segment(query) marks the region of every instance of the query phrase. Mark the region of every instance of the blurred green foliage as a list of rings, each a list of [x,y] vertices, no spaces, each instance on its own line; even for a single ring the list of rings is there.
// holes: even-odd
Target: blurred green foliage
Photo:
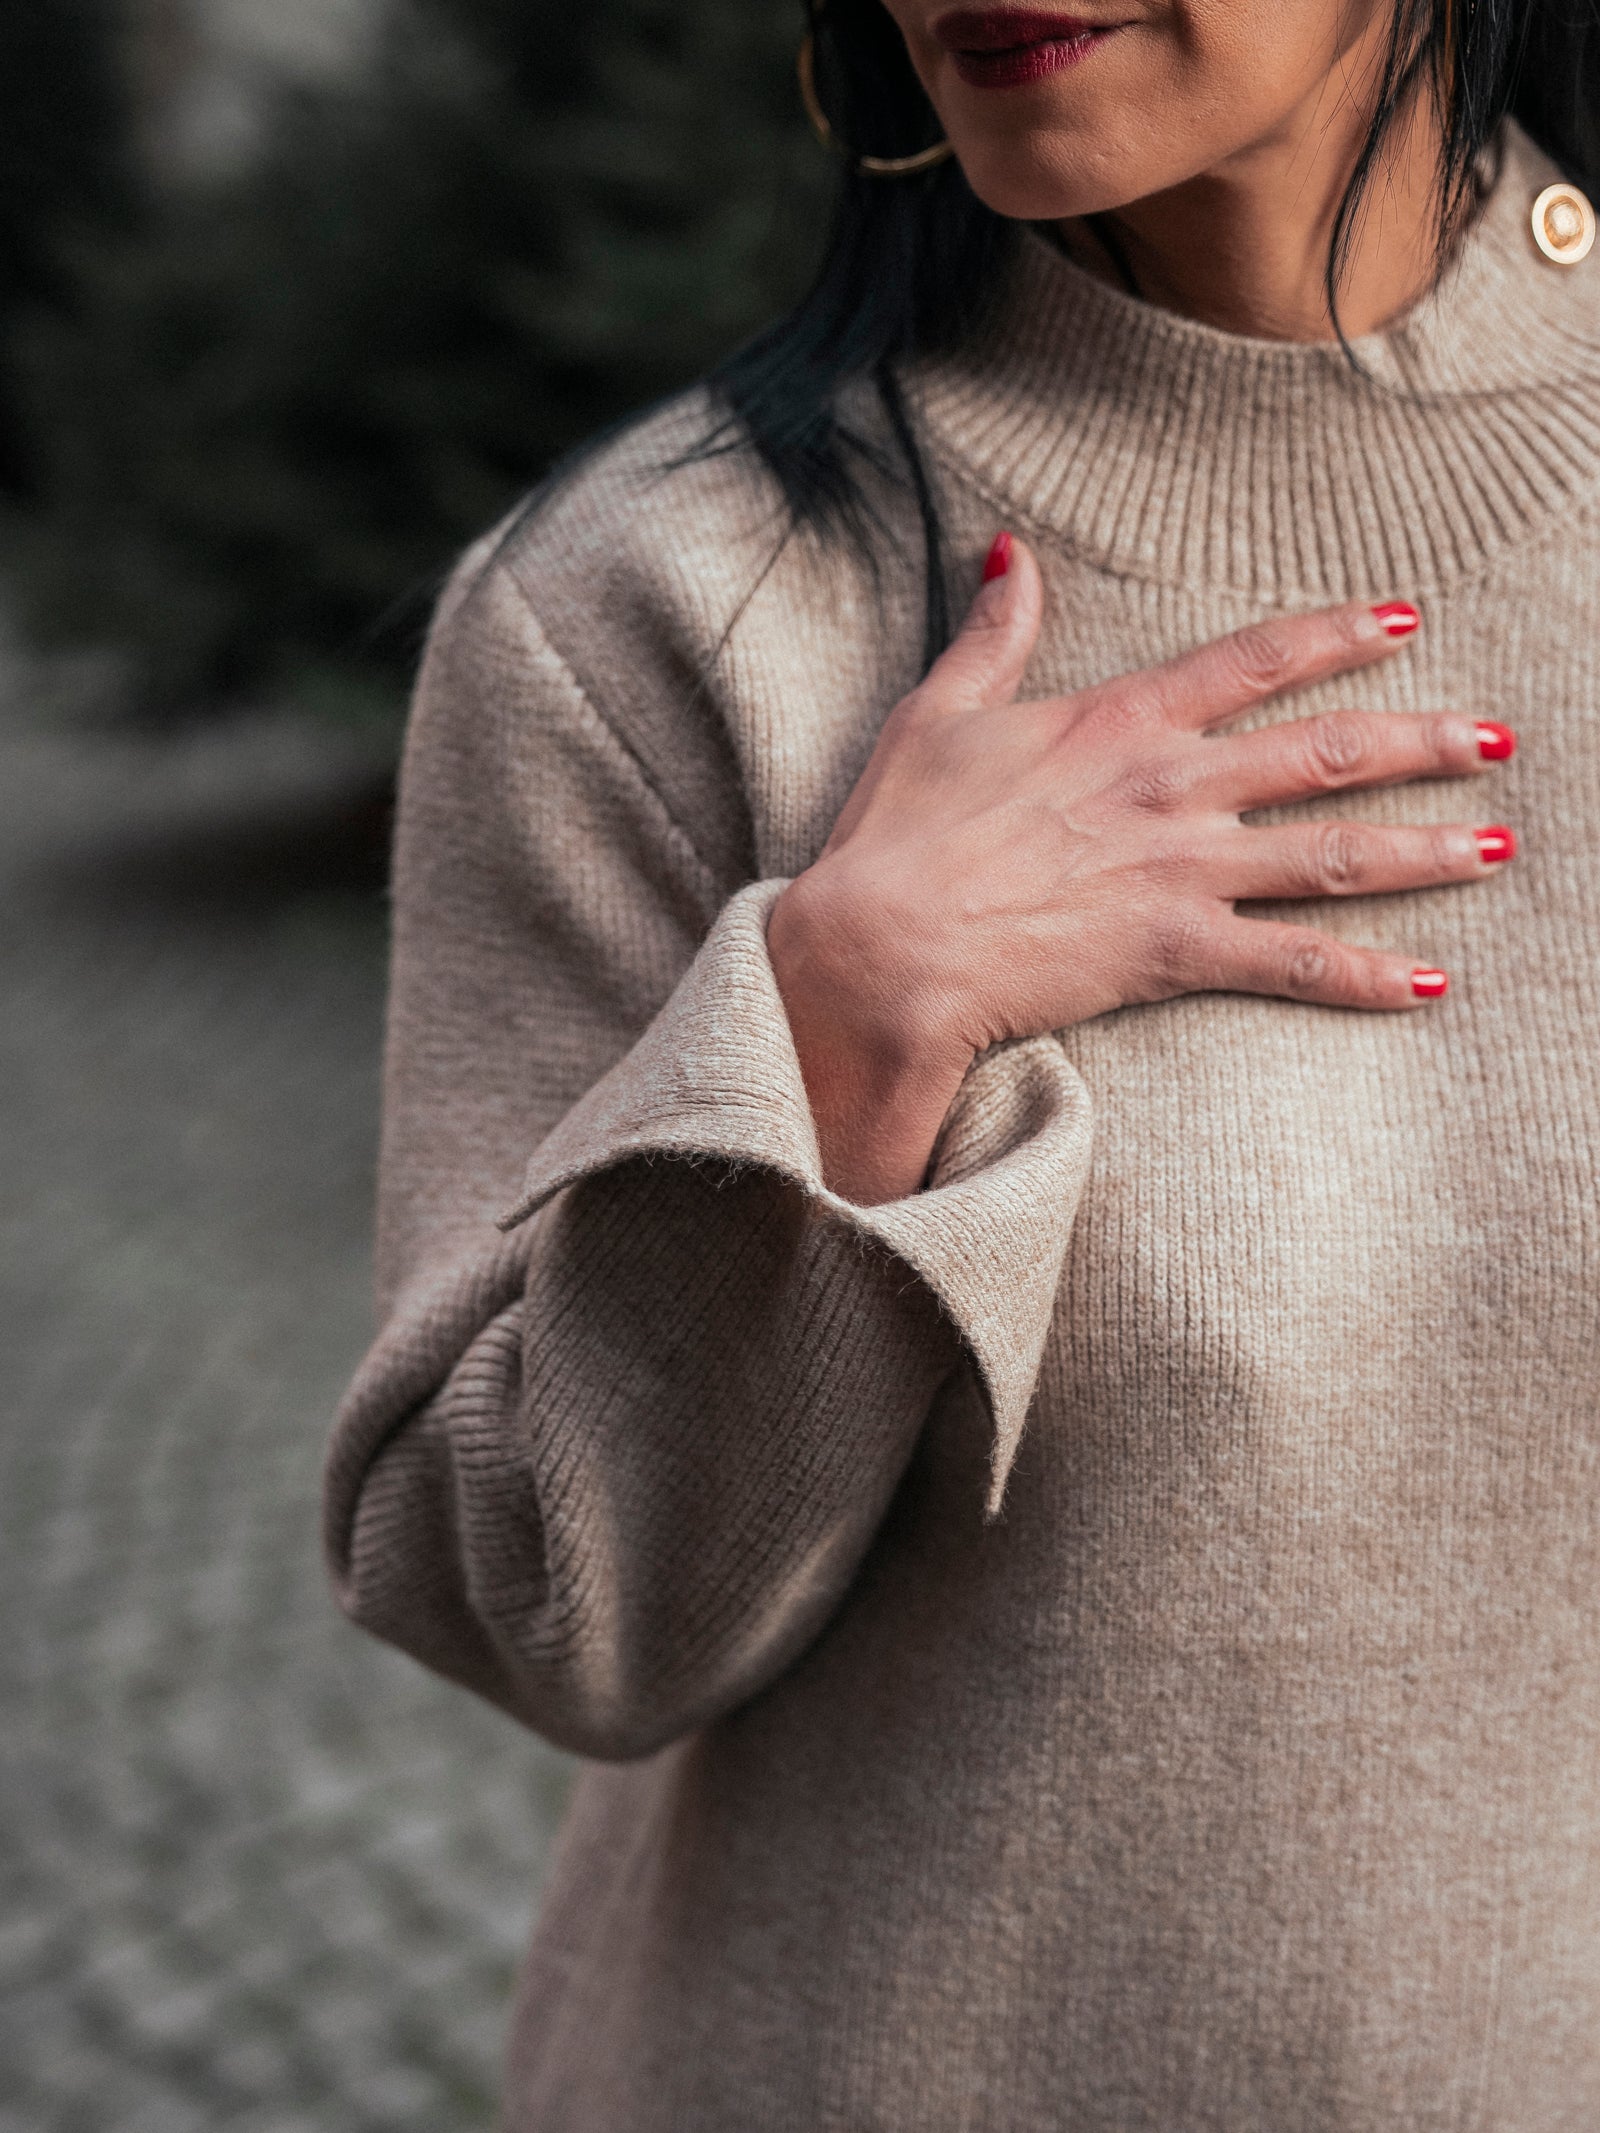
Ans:
[[[282,95],[248,166],[221,180],[168,187],[134,236],[78,250],[75,308],[35,315],[23,351],[41,494],[17,548],[26,619],[48,640],[116,647],[141,707],[168,715],[276,692],[337,704],[399,701],[438,576],[464,542],[488,525],[563,452],[599,427],[686,382],[790,300],[812,268],[827,212],[830,173],[799,116],[792,74],[799,8],[784,0],[393,0],[375,59],[354,79]]]
[[[21,401],[18,345],[24,322],[41,312],[58,313],[72,298],[71,251],[91,231],[106,231],[130,214],[135,193],[125,103],[117,62],[117,20],[111,0],[4,0],[0,8],[0,494],[25,498],[35,487],[37,468]]]

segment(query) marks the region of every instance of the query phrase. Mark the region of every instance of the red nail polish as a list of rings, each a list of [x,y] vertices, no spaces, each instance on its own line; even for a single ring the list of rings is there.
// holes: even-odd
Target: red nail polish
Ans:
[[[996,536],[985,563],[981,580],[985,585],[1008,575],[1012,560],[1013,536],[1007,531],[1002,531]]]
[[[1492,826],[1477,830],[1475,834],[1481,857],[1487,864],[1498,864],[1514,858],[1517,851],[1517,840],[1513,830],[1505,826]]]
[[[1510,759],[1515,753],[1517,742],[1514,730],[1498,722],[1480,721],[1475,726],[1480,757],[1487,760],[1502,761]]]
[[[1414,606],[1405,601],[1392,601],[1373,606],[1372,614],[1389,637],[1402,638],[1415,632],[1420,624],[1420,614]]]
[[[1447,975],[1441,969],[1417,968],[1412,971],[1412,991],[1415,996],[1421,998],[1438,998],[1447,994],[1449,983]]]

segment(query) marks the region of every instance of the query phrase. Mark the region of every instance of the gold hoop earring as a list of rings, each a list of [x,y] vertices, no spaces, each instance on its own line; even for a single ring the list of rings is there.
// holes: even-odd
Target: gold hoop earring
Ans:
[[[954,153],[952,145],[947,139],[917,154],[898,158],[883,158],[854,154],[840,142],[822,106],[815,79],[815,36],[808,32],[801,44],[797,65],[801,95],[808,118],[820,142],[832,151],[846,155],[860,174],[877,177],[907,177],[932,169],[948,160]]]

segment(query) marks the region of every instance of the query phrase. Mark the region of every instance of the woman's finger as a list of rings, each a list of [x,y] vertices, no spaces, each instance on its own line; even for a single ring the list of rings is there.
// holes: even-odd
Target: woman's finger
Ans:
[[[1216,860],[1216,878],[1225,897],[1252,900],[1293,900],[1392,893],[1488,878],[1516,855],[1516,835],[1505,826],[1378,826],[1345,820],[1264,827],[1242,826],[1226,834]]]
[[[1039,633],[1043,610],[1043,592],[1038,566],[1029,548],[1007,532],[1000,533],[991,548],[980,588],[957,635],[907,701],[927,710],[962,710],[1004,705],[1014,700]]]
[[[1140,711],[1187,730],[1203,731],[1236,717],[1265,700],[1340,673],[1356,670],[1393,654],[1417,629],[1420,617],[1410,603],[1391,601],[1375,606],[1356,602],[1303,615],[1270,618],[1200,647],[1162,665],[1120,678],[1100,693],[1102,700],[1121,712]]]
[[[1350,945],[1312,929],[1271,921],[1234,916],[1213,934],[1216,975],[1204,989],[1266,995],[1306,1003],[1382,1012],[1414,1008],[1442,994],[1448,985],[1443,974],[1405,957]]]
[[[1296,802],[1334,791],[1483,772],[1508,759],[1517,745],[1511,728],[1457,714],[1399,714],[1341,710],[1211,740],[1198,753],[1205,770],[1200,787],[1207,799],[1234,812]]]

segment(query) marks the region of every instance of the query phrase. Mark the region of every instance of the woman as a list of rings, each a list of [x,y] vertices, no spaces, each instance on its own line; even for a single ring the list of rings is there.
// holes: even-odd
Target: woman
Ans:
[[[1593,851],[1600,812],[1600,261],[1582,264],[1593,217],[1509,109],[1573,164],[1581,38],[1556,18],[1449,0],[1085,0],[1081,18],[897,0],[827,0],[809,81],[851,164],[834,251],[808,304],[710,386],[605,447],[463,567],[428,651],[405,769],[380,1250],[385,1327],[348,1402],[330,1467],[330,1550],[343,1603],[370,1628],[587,1758],[515,2017],[508,2123],[529,2133],[1094,2133],[1459,2128],[1572,2133],[1600,2124],[1600,1065]],[[946,648],[941,600],[964,586],[977,598]]]

